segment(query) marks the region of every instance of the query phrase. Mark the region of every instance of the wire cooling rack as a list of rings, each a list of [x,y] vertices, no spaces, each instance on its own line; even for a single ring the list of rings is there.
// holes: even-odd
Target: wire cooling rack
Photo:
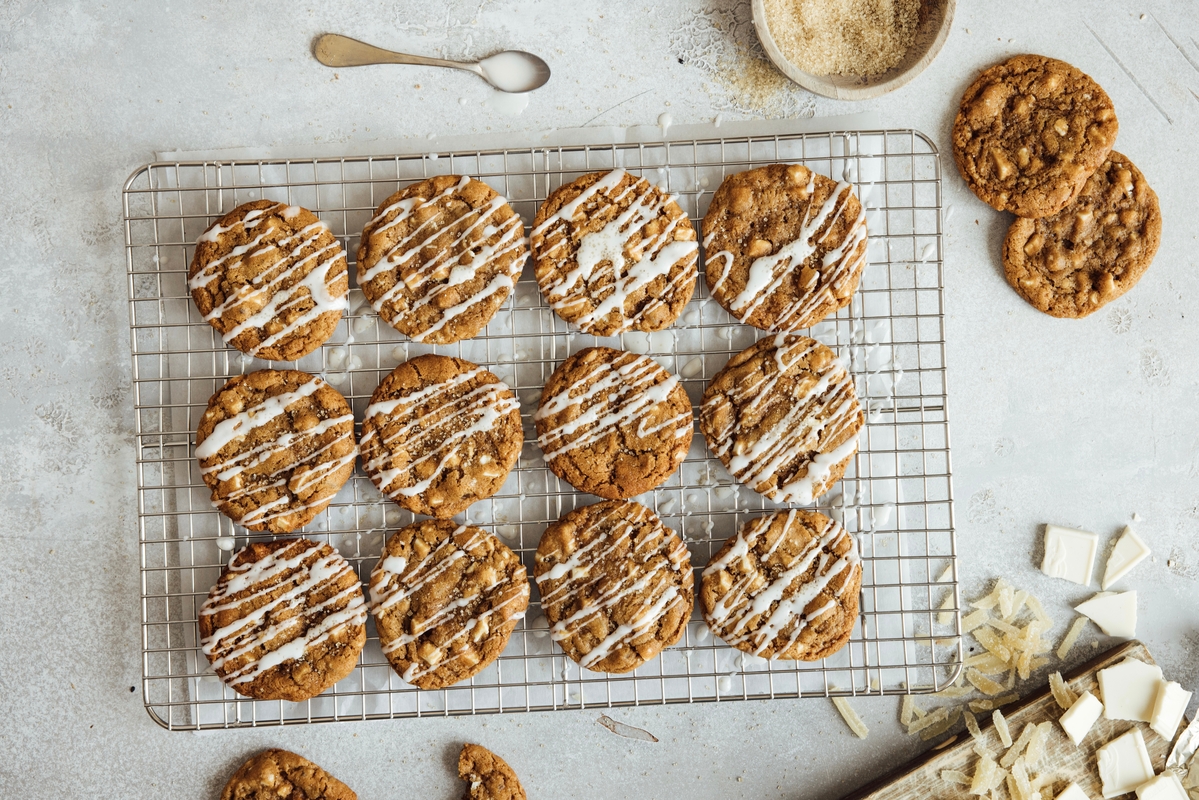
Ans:
[[[937,150],[927,137],[913,129],[684,140],[650,144],[544,147],[385,157],[150,164],[136,171],[123,188],[135,403],[141,570],[143,697],[151,717],[169,729],[203,729],[351,720],[754,699],[939,691],[956,677],[962,659],[946,398],[942,293],[941,168]],[[267,198],[308,207],[328,223],[353,262],[361,230],[379,203],[403,184],[437,174],[469,174],[507,196],[527,224],[550,191],[586,172],[624,167],[673,192],[697,228],[713,192],[727,174],[782,160],[854,183],[867,208],[868,262],[851,305],[809,332],[838,351],[850,366],[868,416],[856,458],[839,486],[816,504],[857,533],[863,559],[861,612],[848,646],[822,662],[771,662],[741,653],[712,638],[697,610],[679,644],[631,674],[609,675],[582,670],[553,645],[536,597],[500,659],[465,684],[423,692],[402,682],[383,656],[371,621],[361,661],[351,675],[317,698],[301,703],[246,700],[221,684],[198,649],[197,610],[234,551],[255,537],[214,510],[194,459],[193,435],[208,399],[230,376],[270,366],[227,347],[193,307],[185,283],[195,240],[214,219],[245,201]],[[290,366],[323,376],[347,396],[359,418],[379,381],[400,362],[423,352],[441,352],[485,365],[516,390],[527,437],[519,463],[497,496],[474,504],[460,519],[492,531],[517,551],[529,569],[542,530],[564,512],[597,499],[578,493],[547,470],[533,438],[531,416],[548,375],[570,352],[599,343],[649,354],[681,379],[696,409],[705,385],[732,356],[764,334],[737,322],[708,297],[703,280],[678,323],[664,332],[600,339],[574,331],[547,309],[529,269],[511,298],[477,338],[444,347],[408,342],[375,315],[357,288],[351,288],[349,311],[328,344]],[[660,488],[638,498],[685,538],[697,573],[741,523],[776,505],[735,483],[697,434],[681,469]],[[358,469],[327,510],[300,533],[335,546],[367,579],[387,535],[414,517],[387,501]]]

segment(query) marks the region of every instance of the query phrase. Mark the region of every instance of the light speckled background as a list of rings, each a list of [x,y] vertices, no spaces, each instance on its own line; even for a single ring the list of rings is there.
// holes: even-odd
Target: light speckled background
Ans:
[[[615,737],[588,711],[445,720],[431,719],[197,734],[164,732],[143,712],[140,691],[138,586],[127,307],[119,187],[132,170],[162,150],[345,144],[361,150],[377,139],[652,122],[665,111],[677,122],[876,111],[887,126],[914,126],[934,136],[945,152],[957,99],[978,68],[1020,51],[1043,52],[1071,61],[1100,80],[1115,102],[1122,126],[1117,147],[1136,161],[1160,195],[1166,226],[1156,263],[1132,293],[1086,321],[1056,321],[1025,306],[1004,283],[997,255],[1009,219],[982,206],[947,165],[946,307],[959,541],[967,597],[999,574],[1041,595],[1062,632],[1086,590],[1037,574],[1039,524],[1051,520],[1112,535],[1135,513],[1155,555],[1126,581],[1141,592],[1141,634],[1172,677],[1199,689],[1199,349],[1199,250],[1198,246],[1199,6],[1190,0],[1061,2],[960,0],[953,33],[937,62],[913,84],[880,100],[857,105],[821,100],[787,86],[756,61],[746,4],[729,0],[591,5],[509,0],[419,3],[274,3],[47,3],[1,0],[0,25],[0,402],[0,786],[7,797],[215,797],[228,772],[255,749],[274,744],[306,754],[350,782],[363,798],[458,795],[451,765],[461,740],[475,740],[503,752],[534,796],[835,798],[926,747],[900,733],[893,698],[854,702],[873,732],[866,742],[852,738],[826,700],[621,710],[612,716],[654,732],[658,745]],[[469,75],[408,68],[324,69],[307,55],[314,34],[338,30],[394,48],[458,56],[517,46],[542,53],[555,77],[516,118],[489,106],[490,90]]]

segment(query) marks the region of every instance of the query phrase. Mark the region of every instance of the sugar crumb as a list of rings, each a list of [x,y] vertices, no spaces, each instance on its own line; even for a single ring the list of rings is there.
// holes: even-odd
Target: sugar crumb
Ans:
[[[920,0],[766,0],[765,7],[769,30],[783,55],[790,63],[814,75],[840,75],[869,76],[884,73],[899,63],[914,41],[919,19]]]

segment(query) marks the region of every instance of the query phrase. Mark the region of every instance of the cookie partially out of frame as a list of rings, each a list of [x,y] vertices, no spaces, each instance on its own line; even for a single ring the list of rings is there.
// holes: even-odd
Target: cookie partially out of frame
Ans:
[[[504,760],[490,751],[478,745],[468,743],[463,746],[458,763],[458,772],[460,779],[468,782],[467,791],[463,800],[526,800],[526,795],[516,774]]]
[[[268,749],[252,757],[234,773],[221,794],[221,800],[320,800],[357,800],[357,795],[346,785],[312,762],[296,754],[280,749]]]

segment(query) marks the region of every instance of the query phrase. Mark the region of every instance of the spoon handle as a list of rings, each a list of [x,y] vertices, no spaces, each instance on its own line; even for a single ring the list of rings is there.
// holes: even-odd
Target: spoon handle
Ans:
[[[348,67],[379,64],[403,64],[457,68],[473,71],[473,65],[447,60],[400,53],[383,49],[348,37],[336,34],[324,34],[315,41],[313,51],[316,58],[320,63],[330,67]]]

